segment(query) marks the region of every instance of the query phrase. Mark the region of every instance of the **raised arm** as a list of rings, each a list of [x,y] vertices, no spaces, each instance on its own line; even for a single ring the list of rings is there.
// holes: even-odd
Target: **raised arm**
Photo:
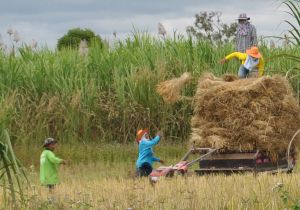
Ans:
[[[159,144],[157,143],[159,142],[161,138],[158,134],[155,138],[149,141],[143,141],[143,144],[147,147],[152,147],[154,145]]]

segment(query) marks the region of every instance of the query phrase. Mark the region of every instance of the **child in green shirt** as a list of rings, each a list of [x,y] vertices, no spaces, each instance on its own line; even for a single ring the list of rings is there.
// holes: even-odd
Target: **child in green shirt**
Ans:
[[[47,138],[44,142],[43,148],[44,147],[45,148],[40,157],[40,180],[41,184],[48,187],[50,191],[54,188],[55,185],[59,182],[58,173],[58,166],[61,164],[66,164],[66,161],[55,156],[53,152],[56,146],[57,141],[52,138]]]

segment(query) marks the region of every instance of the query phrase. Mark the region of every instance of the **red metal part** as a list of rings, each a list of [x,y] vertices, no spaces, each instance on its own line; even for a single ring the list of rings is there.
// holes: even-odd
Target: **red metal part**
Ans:
[[[172,177],[175,173],[183,175],[183,174],[187,173],[188,169],[189,166],[197,162],[201,159],[209,155],[210,155],[216,151],[216,149],[206,148],[199,148],[195,149],[192,149],[187,152],[183,158],[183,159],[173,166],[166,166],[168,167],[162,166],[153,170],[150,175],[150,180],[153,180],[151,181],[156,182],[158,178],[163,176],[168,177]],[[202,151],[206,152],[205,154],[201,156],[196,159],[191,161],[187,161],[189,155],[195,152],[199,152]]]
[[[165,176],[169,176],[173,175],[174,172],[172,166],[168,166],[170,167],[160,167],[156,169],[155,169],[151,172],[150,177],[158,177]]]
[[[153,170],[150,175],[150,177],[159,177],[163,176],[167,177],[170,176],[170,177],[174,175],[175,172],[177,172],[181,174],[183,174],[187,172],[188,168],[187,163],[188,165],[188,161],[181,161],[179,162],[173,166],[168,166],[166,167],[162,166],[158,168]]]

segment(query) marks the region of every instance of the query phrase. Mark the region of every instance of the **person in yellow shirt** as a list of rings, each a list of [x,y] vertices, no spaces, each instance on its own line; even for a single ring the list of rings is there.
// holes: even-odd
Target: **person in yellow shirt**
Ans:
[[[219,62],[223,64],[232,59],[232,58],[236,58],[240,60],[241,61],[241,65],[239,69],[238,74],[239,78],[245,78],[249,76],[261,77],[264,73],[264,60],[261,54],[256,46],[254,46],[249,49],[246,50],[246,53],[236,52],[234,52],[228,55]]]

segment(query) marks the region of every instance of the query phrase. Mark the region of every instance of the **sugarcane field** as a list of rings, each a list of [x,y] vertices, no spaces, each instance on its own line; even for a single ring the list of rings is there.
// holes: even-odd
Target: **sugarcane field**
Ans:
[[[4,3],[0,8],[0,202],[0,210],[69,210],[73,209],[118,210],[276,210],[300,210],[300,0],[277,1],[271,0],[246,2],[233,0],[213,2],[205,1],[113,1],[63,1],[25,2],[16,0]]]

